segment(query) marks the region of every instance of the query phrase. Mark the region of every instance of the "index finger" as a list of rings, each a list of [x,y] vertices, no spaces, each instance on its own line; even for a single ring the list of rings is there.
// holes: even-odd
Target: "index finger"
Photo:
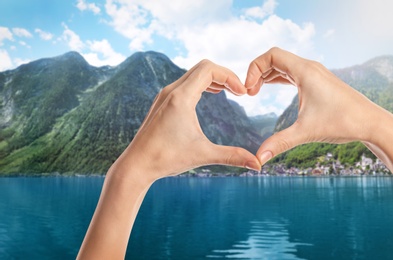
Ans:
[[[213,63],[213,62],[207,60],[203,60],[195,66],[195,68],[193,71],[187,78],[178,88],[182,88],[184,92],[187,96],[193,96],[197,97],[199,102],[200,94],[201,94],[214,83],[216,85],[220,85],[227,90],[231,92],[236,95],[244,95],[247,91],[245,87],[235,73],[230,70],[226,68]]]
[[[293,83],[298,84],[299,81],[298,76],[299,75],[298,71],[301,66],[298,66],[305,60],[300,57],[294,54],[276,47],[274,47],[251,62],[251,63],[248,69],[245,85],[248,90],[256,86],[261,77],[267,75],[273,70],[280,72],[287,75],[293,79]]]

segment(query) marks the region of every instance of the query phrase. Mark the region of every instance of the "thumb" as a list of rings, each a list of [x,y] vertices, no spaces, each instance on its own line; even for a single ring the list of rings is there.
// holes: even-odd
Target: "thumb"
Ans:
[[[208,150],[210,154],[207,158],[211,161],[210,163],[233,166],[241,167],[257,171],[261,171],[261,165],[255,155],[244,149],[239,147],[225,146],[217,145],[212,143],[213,147]]]
[[[261,165],[264,165],[268,161],[274,157],[284,152],[293,148],[298,145],[305,143],[304,132],[300,130],[297,121],[293,125],[281,131],[276,133],[264,141],[258,151],[256,155],[259,160]]]

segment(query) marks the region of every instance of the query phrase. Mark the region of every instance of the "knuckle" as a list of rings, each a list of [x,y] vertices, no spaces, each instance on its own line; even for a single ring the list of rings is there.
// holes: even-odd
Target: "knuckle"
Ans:
[[[224,162],[228,165],[232,165],[236,164],[237,160],[236,160],[241,154],[242,149],[238,147],[234,148],[233,150],[226,159],[226,162]]]
[[[276,143],[275,146],[279,148],[280,152],[280,153],[288,150],[292,148],[290,144],[286,139],[281,137],[282,136],[276,136],[278,137],[275,142]],[[279,135],[278,133],[277,135]]]
[[[272,54],[273,55],[279,53],[277,52],[281,52],[281,49],[279,47],[275,46],[271,48],[270,48],[268,52]]]
[[[280,139],[277,143],[280,148],[281,151],[286,151],[290,149],[291,148],[289,144],[286,140]]]
[[[214,63],[211,62],[213,61],[211,61],[207,59],[203,59],[197,64],[200,66],[209,66]]]
[[[169,107],[181,107],[184,102],[184,99],[182,95],[182,92],[177,89],[175,89],[169,93],[167,97]]]
[[[201,60],[198,64],[198,68],[203,71],[208,70],[212,70],[215,65],[213,62],[207,59],[205,59]]]
[[[167,87],[164,88],[163,87],[159,93],[159,96],[166,97],[170,92],[169,88]]]
[[[198,68],[203,69],[209,69],[213,66],[213,62],[211,62],[211,61],[207,59],[205,59],[201,60],[198,64]]]

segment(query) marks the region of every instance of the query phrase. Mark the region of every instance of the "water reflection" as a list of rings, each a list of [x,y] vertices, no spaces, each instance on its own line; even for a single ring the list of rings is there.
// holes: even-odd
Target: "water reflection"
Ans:
[[[253,259],[304,259],[298,257],[293,254],[297,251],[297,246],[311,246],[311,244],[296,242],[291,242],[289,239],[289,234],[285,224],[272,221],[250,221],[251,228],[248,234],[248,239],[246,240],[237,242],[229,249],[219,249],[213,250],[213,253],[206,256],[208,258],[230,258]]]
[[[262,178],[212,178],[208,179],[190,178],[164,179],[154,185],[145,200],[131,235],[127,259],[194,259],[217,258],[260,259],[393,259],[393,241],[389,238],[393,232],[393,178],[372,178],[368,177],[338,178],[266,177]]]
[[[266,259],[393,259],[393,183],[393,178],[386,177],[318,178],[267,177],[262,178],[170,178],[161,180],[154,184],[143,203],[131,235],[126,259],[202,259],[209,258]],[[103,180],[94,178],[0,178],[0,259],[74,259],[87,228],[96,205]]]

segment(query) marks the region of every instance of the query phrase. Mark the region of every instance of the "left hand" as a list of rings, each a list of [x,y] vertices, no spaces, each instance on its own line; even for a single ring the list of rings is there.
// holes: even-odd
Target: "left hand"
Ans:
[[[151,183],[160,178],[171,175],[176,175],[196,167],[213,164],[217,164],[244,167],[259,170],[261,166],[258,160],[254,155],[242,148],[217,145],[212,143],[204,134],[199,124],[195,109],[203,91],[217,93],[225,89],[237,95],[244,95],[247,91],[236,75],[230,70],[215,64],[207,60],[202,60],[178,80],[164,88],[158,95],[136,136],[129,146],[110,169],[118,174],[126,174],[128,170],[136,167],[141,170],[137,177],[141,181]]]
[[[283,83],[295,85],[298,89],[299,104],[298,117],[293,125],[273,135],[264,141],[257,153],[262,165],[273,157],[294,147],[305,143],[318,142],[341,144],[353,141],[360,141],[371,144],[378,143],[387,143],[375,141],[380,136],[388,137],[389,133],[379,134],[374,133],[379,130],[387,127],[387,121],[391,121],[389,114],[360,93],[342,81],[321,64],[317,62],[305,59],[279,48],[273,48],[257,58],[250,64],[245,85],[248,89],[248,94],[253,95],[257,94],[264,83]],[[384,122],[384,126],[379,126],[380,122]],[[382,158],[387,156],[379,156]]]

